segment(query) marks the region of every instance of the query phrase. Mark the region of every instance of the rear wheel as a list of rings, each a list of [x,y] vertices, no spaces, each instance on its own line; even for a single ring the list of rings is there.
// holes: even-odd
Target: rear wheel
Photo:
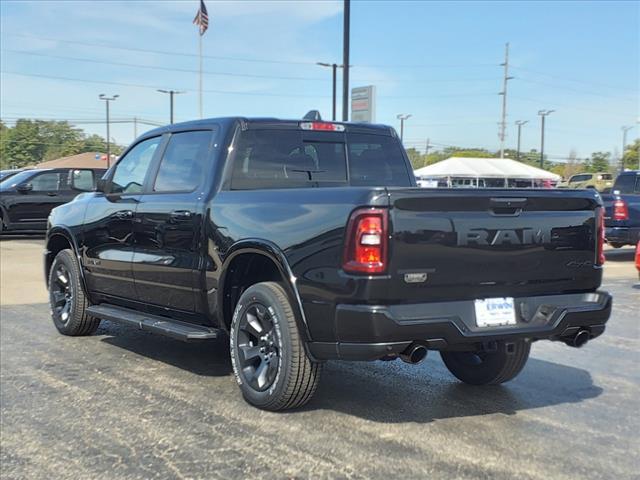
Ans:
[[[275,411],[299,407],[307,403],[314,393],[318,384],[321,371],[321,364],[314,362],[307,356],[297,327],[296,318],[287,295],[282,286],[274,282],[262,282],[248,288],[241,296],[235,309],[230,331],[230,348],[234,374],[246,401],[259,408]]]
[[[99,325],[100,320],[86,314],[89,303],[82,289],[78,262],[72,250],[66,249],[59,252],[54,259],[49,275],[49,295],[52,318],[56,327],[60,333],[70,336],[78,336],[89,335],[95,332]]]
[[[470,352],[442,351],[441,356],[448,370],[456,377],[464,383],[475,385],[500,384],[515,378],[523,368],[526,363],[530,353],[531,343],[523,339],[512,343],[500,342],[496,351],[484,352]]]
[[[608,244],[613,248],[614,248],[618,249],[623,247],[625,245],[621,243],[611,242]]]

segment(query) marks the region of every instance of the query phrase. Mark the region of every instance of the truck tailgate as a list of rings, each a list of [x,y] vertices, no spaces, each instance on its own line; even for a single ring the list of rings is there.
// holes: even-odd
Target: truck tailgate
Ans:
[[[389,189],[391,235],[388,271],[392,278],[392,296],[407,301],[459,300],[476,298],[548,294],[594,290],[600,284],[602,269],[596,265],[598,196],[594,192],[534,190]]]

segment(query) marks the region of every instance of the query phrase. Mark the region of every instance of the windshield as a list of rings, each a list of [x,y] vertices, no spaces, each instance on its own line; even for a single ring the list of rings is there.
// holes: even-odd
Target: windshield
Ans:
[[[34,174],[35,170],[28,170],[16,174],[9,177],[1,181],[0,182],[0,191],[5,191],[13,188],[17,185],[21,183],[27,182]]]

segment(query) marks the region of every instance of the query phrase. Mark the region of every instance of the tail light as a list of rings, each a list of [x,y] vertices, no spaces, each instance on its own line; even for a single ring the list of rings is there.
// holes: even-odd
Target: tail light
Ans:
[[[343,259],[343,269],[348,272],[356,273],[375,274],[385,273],[387,266],[388,236],[388,213],[386,209],[361,209],[354,211],[349,220],[346,232],[345,248]]]
[[[598,208],[596,212],[597,220],[596,224],[597,232],[596,231],[597,237],[596,265],[600,266],[604,265],[605,261],[604,249],[605,237],[605,224],[604,220],[605,214],[604,208]]]
[[[626,202],[622,199],[614,200],[613,209],[613,217],[612,215],[613,220],[628,220],[629,218],[628,206]]]

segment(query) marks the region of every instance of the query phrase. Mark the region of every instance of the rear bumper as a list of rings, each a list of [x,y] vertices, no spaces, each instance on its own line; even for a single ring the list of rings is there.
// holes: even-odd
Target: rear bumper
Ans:
[[[602,334],[611,312],[612,298],[607,292],[598,291],[590,293],[525,297],[515,298],[517,325],[486,328],[476,327],[474,301],[460,301],[387,306],[351,305],[338,305],[335,315],[338,342],[312,342],[308,344],[309,352],[317,359],[372,360],[402,352],[412,343],[417,342],[435,350],[473,349],[487,342],[525,338],[533,339],[569,340],[581,329],[587,329],[592,339]]]
[[[626,245],[636,245],[639,240],[640,242],[640,227],[606,227],[605,232],[605,237],[609,243],[618,243]]]

